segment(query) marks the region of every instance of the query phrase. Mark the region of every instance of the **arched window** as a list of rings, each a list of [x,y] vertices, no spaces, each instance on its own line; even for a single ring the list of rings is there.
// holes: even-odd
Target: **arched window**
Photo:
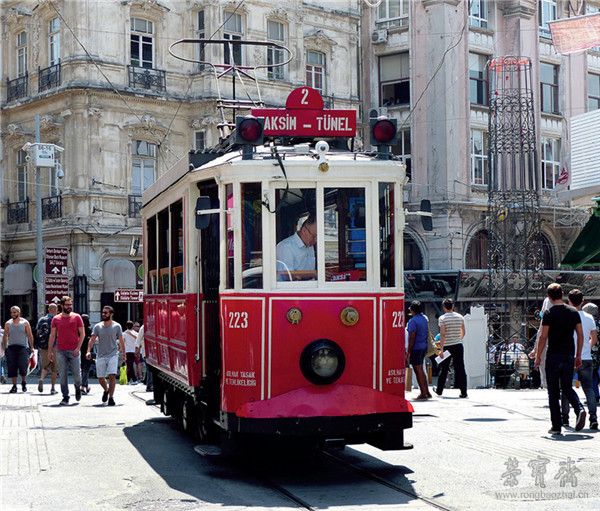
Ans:
[[[423,270],[424,268],[423,256],[419,247],[414,238],[409,234],[405,233],[403,238],[404,252],[404,270]]]
[[[550,269],[555,269],[554,261],[554,257],[553,253],[552,244],[549,239],[543,232],[540,236],[541,257],[541,261],[543,264],[543,268],[547,270]]]
[[[488,234],[487,230],[480,230],[470,239],[467,249],[465,259],[465,267],[468,269],[488,269]]]

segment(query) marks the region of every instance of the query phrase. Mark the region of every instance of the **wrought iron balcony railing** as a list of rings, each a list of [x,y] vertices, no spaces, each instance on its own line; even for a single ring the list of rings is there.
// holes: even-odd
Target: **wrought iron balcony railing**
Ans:
[[[160,92],[166,91],[166,72],[163,70],[139,67],[128,65],[129,77],[129,87]]]
[[[8,214],[7,223],[10,224],[27,223],[29,220],[29,198],[24,201],[9,203],[7,208]]]
[[[62,217],[62,195],[55,195],[57,196],[52,196],[41,199],[42,205],[42,219],[54,219]]]
[[[49,89],[60,86],[61,80],[61,64],[59,59],[57,64],[48,67],[43,69],[38,69],[38,92],[42,92]]]
[[[138,218],[141,216],[142,200],[141,195],[128,195],[128,216],[131,218]]]
[[[25,75],[11,80],[7,79],[7,103],[17,99],[28,96],[28,73],[25,73]]]

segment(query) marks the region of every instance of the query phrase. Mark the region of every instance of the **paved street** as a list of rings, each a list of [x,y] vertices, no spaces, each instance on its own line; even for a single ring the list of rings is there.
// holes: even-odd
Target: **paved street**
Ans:
[[[39,395],[32,384],[27,394],[8,395],[9,385],[0,386],[1,428],[0,474],[1,494],[0,509],[125,510],[181,510],[204,509],[240,510],[319,509],[491,509],[597,509],[600,505],[600,434],[585,429],[577,433],[570,431],[560,439],[550,439],[546,433],[549,424],[544,391],[472,390],[468,400],[457,399],[458,391],[447,391],[448,396],[415,404],[415,427],[407,433],[407,440],[416,446],[412,451],[382,452],[368,446],[359,446],[306,459],[292,461],[265,457],[260,463],[203,457],[195,453],[193,442],[182,435],[170,419],[162,417],[157,407],[144,404],[150,396],[137,386],[118,387],[114,409],[100,405],[100,387],[94,383],[92,395],[82,397],[81,404],[58,408],[58,396]],[[537,459],[543,469],[537,487],[529,463]]]

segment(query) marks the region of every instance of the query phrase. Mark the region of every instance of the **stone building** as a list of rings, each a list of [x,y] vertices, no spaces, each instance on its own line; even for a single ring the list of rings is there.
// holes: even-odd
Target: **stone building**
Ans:
[[[551,0],[473,0],[469,2],[454,0],[383,0],[379,5],[363,10],[363,98],[366,111],[373,110],[397,119],[402,133],[394,152],[409,160],[411,180],[405,197],[408,207],[415,210],[421,198],[429,198],[433,203],[434,233],[423,233],[418,218],[410,219],[405,236],[405,264],[407,268],[440,271],[487,267],[487,233],[484,220],[487,207],[488,83],[486,64],[489,57],[511,55],[531,58],[540,174],[543,261],[546,269],[556,269],[587,217],[586,208],[576,208],[561,196],[560,175],[570,168],[569,117],[600,107],[600,48],[567,56],[556,54],[550,36],[548,21],[575,15],[569,8],[583,7],[582,13],[600,12],[600,2]],[[592,202],[583,200],[580,204],[590,207]]]
[[[4,0],[0,8],[1,24],[0,54],[2,74],[0,97],[2,199],[0,260],[3,271],[3,319],[10,304],[22,305],[25,317],[35,318],[36,293],[33,271],[35,260],[35,170],[26,160],[23,144],[35,141],[35,115],[40,114],[40,140],[65,148],[60,156],[65,178],[59,180],[54,171],[42,169],[43,246],[68,248],[69,291],[74,295],[76,311],[87,312],[97,321],[102,304],[115,305],[118,320],[141,317],[141,305],[113,304],[114,289],[141,286],[140,211],[142,191],[161,175],[188,164],[189,150],[200,150],[218,141],[215,81],[208,67],[175,59],[167,52],[171,44],[181,38],[201,38],[270,40],[289,47],[295,58],[285,67],[262,68],[257,73],[265,105],[282,106],[290,90],[304,83],[321,90],[328,107],[359,108],[359,70],[359,1],[283,1],[135,0],[46,0],[32,1]],[[282,62],[283,52],[245,46],[225,56],[222,44],[204,47],[201,58],[213,62],[227,62],[231,58],[251,65]],[[184,47],[180,55],[193,59],[201,57],[199,48]],[[237,94],[245,95],[252,84],[237,82]],[[221,84],[223,95],[231,97],[231,79]]]

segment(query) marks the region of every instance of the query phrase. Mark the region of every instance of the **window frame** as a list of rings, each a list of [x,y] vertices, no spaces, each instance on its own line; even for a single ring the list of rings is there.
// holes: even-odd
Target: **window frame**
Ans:
[[[28,72],[28,33],[24,30],[20,30],[16,35],[15,58],[16,56],[16,77],[18,78],[26,76]]]
[[[559,86],[559,82],[560,70],[558,65],[552,63],[540,62],[540,70],[539,74],[540,86],[540,110],[542,113],[560,115],[559,95],[560,91]],[[542,81],[542,66],[551,66],[553,75],[553,83],[550,83]],[[551,111],[545,110],[545,90],[549,90],[551,105]]]
[[[489,162],[487,149],[489,149],[489,134],[486,130],[475,128],[470,128],[470,155],[471,171],[470,173],[471,185],[476,186],[489,186]],[[475,173],[477,161],[480,161],[482,165],[481,167],[482,171],[481,182],[477,182],[478,178]],[[475,152],[475,134],[480,134],[481,148],[480,152]]]
[[[469,52],[469,100],[471,105],[476,105],[485,107],[489,106],[489,80],[487,64],[489,56],[487,55],[475,52]],[[470,64],[471,55],[476,56],[479,64],[483,64],[480,69],[473,69]],[[472,82],[476,82],[476,97],[474,102],[473,100],[471,86]],[[482,87],[483,93],[483,99],[481,103],[479,100],[479,87]],[[481,76],[477,77],[472,76],[472,72],[476,72]],[[484,58],[486,60],[482,62]]]
[[[401,19],[408,18],[409,14],[410,0],[382,0],[382,2],[378,5],[376,13],[376,22],[384,22]],[[398,8],[399,16],[390,16],[390,4],[397,4]],[[383,11],[385,11],[383,16],[381,15]]]
[[[16,182],[16,192],[17,202],[23,202],[27,200],[28,196],[28,171],[27,152],[20,148],[16,153],[16,173],[17,177]]]
[[[205,149],[206,149],[206,130],[195,130],[194,133],[194,150],[197,151],[201,151]],[[197,147],[199,146],[198,141],[198,135],[201,135],[202,139],[202,147]]]
[[[155,38],[154,22],[145,18],[131,17],[130,20],[130,60],[130,65],[134,67],[148,69],[156,69]],[[144,60],[144,46],[150,45],[151,61]],[[146,31],[139,30],[135,26],[135,21],[143,21],[146,25]],[[135,60],[133,49],[135,43],[138,47],[138,56]],[[144,38],[149,39],[149,41],[144,41]],[[137,42],[133,42],[135,38],[137,38]],[[137,64],[133,63],[137,60]],[[147,65],[149,62],[150,66]]]
[[[52,66],[56,65],[60,62],[61,50],[61,43],[60,20],[57,16],[48,21],[48,66]],[[56,26],[54,27],[54,23]]]
[[[385,55],[380,55],[377,62],[378,68],[379,105],[385,107],[403,107],[410,106],[411,102],[411,89],[410,54],[407,50],[403,52],[398,52]],[[395,100],[393,104],[385,104],[383,89],[384,86],[396,85],[397,84],[408,84],[408,102],[399,102],[401,98],[394,98]],[[387,58],[397,57],[399,58],[398,73],[398,77],[390,80],[382,80],[382,60]],[[405,77],[401,76],[402,63],[401,61],[406,55],[407,62],[408,76]]]
[[[306,85],[317,90],[323,95],[326,93],[326,71],[327,57],[325,53],[317,50],[307,49],[305,55],[305,73]],[[323,63],[309,64],[309,54],[318,55]],[[316,86],[315,79],[317,76],[321,76],[321,86],[320,88]]]
[[[244,19],[242,14],[227,11],[223,11],[224,20],[223,27],[223,39],[234,41],[242,40],[244,36]],[[238,54],[236,54],[236,46],[232,45],[233,60],[238,65],[244,65],[244,54],[242,45],[237,45],[239,52],[239,62],[235,61]],[[228,45],[224,43],[224,58],[223,63],[231,65]],[[237,27],[237,22],[235,27],[228,27],[228,24],[234,19],[239,21],[239,27]]]
[[[542,189],[547,190],[554,190],[557,185],[557,181],[560,175],[561,169],[561,157],[560,155],[562,142],[560,137],[542,136],[540,140],[540,157],[542,185]],[[546,170],[546,166],[549,165],[552,167],[552,187],[547,187],[548,177]],[[549,141],[552,145],[553,159],[548,159],[546,153],[546,145]]]
[[[587,112],[600,109],[600,74],[591,72],[588,71],[587,76]],[[593,76],[597,80],[598,90],[598,94],[599,95],[595,96],[590,93],[590,82]],[[591,101],[596,101],[596,108],[590,108]]]
[[[206,12],[203,8],[195,12],[195,28],[196,26],[195,34],[197,39],[206,39]],[[201,61],[206,61],[206,45],[197,45],[196,52],[197,59]],[[202,64],[198,64],[199,70],[203,70],[205,66]]]
[[[402,157],[404,162],[406,165],[406,173],[407,177],[411,177],[412,173],[412,159],[411,155],[412,151],[412,134],[410,128],[398,130],[397,137],[398,143],[392,146],[392,152],[394,155]]]
[[[558,6],[557,0],[538,0],[538,25],[540,37],[551,38],[551,34],[548,25],[548,21],[554,21],[558,19]]]
[[[487,29],[489,22],[489,13],[488,4],[487,0],[471,0],[470,8],[469,13],[469,25],[470,27]],[[478,9],[476,14],[472,13],[477,5]]]
[[[286,25],[280,21],[267,19],[267,41],[268,41],[284,45],[286,40]],[[285,59],[284,50],[273,47],[267,47],[267,66],[270,62],[273,64],[281,64]],[[285,66],[279,66],[271,68],[267,67],[267,78],[271,80],[277,80],[281,81],[285,80],[286,71]],[[269,24],[277,24],[281,29],[281,38],[270,37]]]
[[[159,149],[158,145],[144,140],[132,140],[131,159],[131,170],[130,181],[131,185],[130,187],[132,195],[142,195],[144,191],[156,181],[157,175],[158,153]],[[151,162],[153,163],[153,180],[148,186],[144,187],[145,179],[146,163]],[[140,163],[140,179],[139,188],[134,188],[134,163],[137,159]],[[140,143],[145,143],[148,148],[153,147],[154,149],[154,155],[142,154],[134,152]]]

